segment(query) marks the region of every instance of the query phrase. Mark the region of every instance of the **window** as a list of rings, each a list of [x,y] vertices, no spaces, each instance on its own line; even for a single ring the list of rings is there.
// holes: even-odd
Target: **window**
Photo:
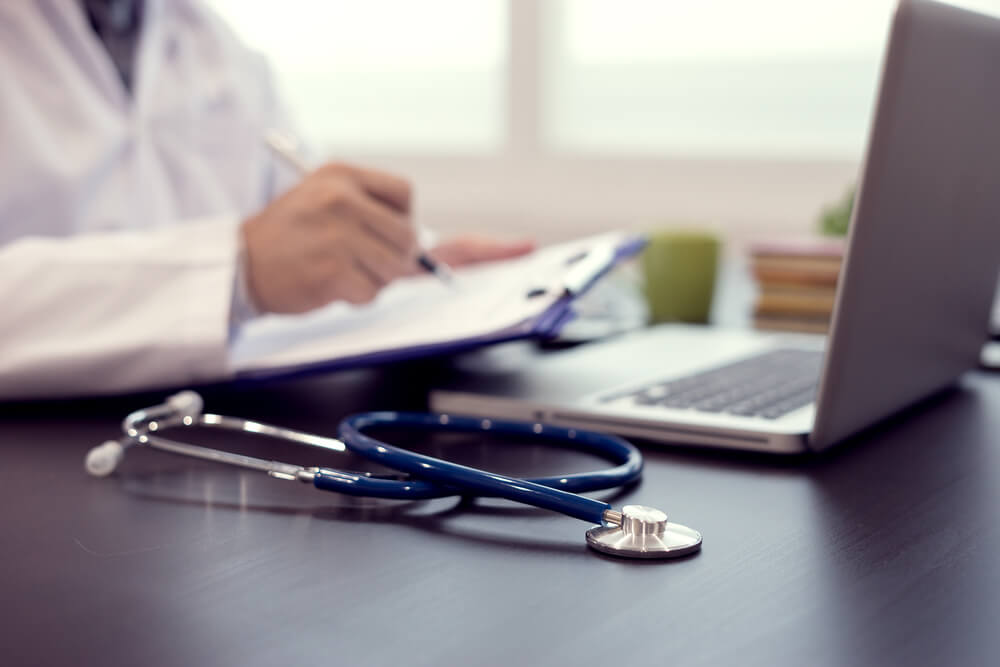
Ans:
[[[596,152],[729,156],[856,157],[861,151],[877,77],[882,44],[892,6],[890,0],[842,0],[834,4],[793,0],[666,2],[654,0],[560,0],[556,7],[545,125],[546,135],[555,147]]]
[[[612,227],[686,223],[712,226],[735,238],[813,229],[818,211],[854,182],[866,139],[886,35],[895,0],[464,0],[284,0],[280,3],[242,0],[210,0],[246,40],[269,55],[298,124],[320,153],[403,173],[416,183],[418,217],[445,235],[456,231],[505,232],[550,240]],[[993,13],[1000,12],[1000,0],[959,0],[956,4]]]
[[[618,153],[809,158],[859,158],[862,153],[894,0],[841,0],[832,3],[801,0],[701,0],[697,3],[674,0],[559,0],[549,5],[548,30],[549,44],[544,133],[552,147],[600,153]],[[999,0],[981,0],[957,4],[988,11],[1000,10]]]
[[[507,37],[505,0],[365,0],[361,2],[298,0],[250,3],[243,0],[211,0],[211,4],[225,17],[247,43],[267,54],[277,75],[278,84],[302,132],[323,152],[402,150],[427,153],[493,150],[503,142],[504,79]]]

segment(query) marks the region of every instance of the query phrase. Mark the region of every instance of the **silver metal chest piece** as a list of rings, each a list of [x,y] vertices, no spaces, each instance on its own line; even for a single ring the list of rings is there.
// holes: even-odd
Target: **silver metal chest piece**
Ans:
[[[605,521],[612,525],[595,527],[587,531],[586,538],[588,545],[597,551],[625,558],[671,558],[683,556],[697,552],[701,548],[702,538],[701,533],[682,525],[668,522],[666,513],[651,507],[637,505],[623,506],[621,512],[607,510],[604,514]]]

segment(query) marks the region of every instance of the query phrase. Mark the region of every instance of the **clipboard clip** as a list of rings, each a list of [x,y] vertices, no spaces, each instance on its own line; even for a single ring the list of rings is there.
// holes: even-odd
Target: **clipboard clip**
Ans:
[[[541,283],[526,292],[525,298],[531,299],[549,294],[576,297],[584,293],[594,281],[615,264],[618,254],[618,250],[615,244],[603,243],[596,243],[592,247],[580,250],[561,262],[557,269],[560,275],[547,286]]]
[[[616,249],[610,244],[599,244],[570,258],[568,262],[571,266],[563,277],[562,286],[566,293],[575,296],[582,294],[592,282],[613,265],[616,257]]]

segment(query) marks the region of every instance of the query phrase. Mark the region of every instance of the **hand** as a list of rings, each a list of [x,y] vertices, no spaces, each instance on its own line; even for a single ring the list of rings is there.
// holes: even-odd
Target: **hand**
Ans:
[[[407,181],[385,173],[339,164],[328,164],[309,174],[295,187],[243,223],[247,283],[254,305],[263,312],[302,313],[340,299],[356,305],[370,302],[381,288],[396,278],[413,273],[417,248],[416,234],[410,220],[411,187]]]
[[[457,238],[440,244],[431,250],[430,254],[436,259],[444,262],[450,266],[455,267],[490,261],[495,261],[513,258],[529,253],[536,247],[532,240],[523,240],[506,242],[484,237],[467,236]]]

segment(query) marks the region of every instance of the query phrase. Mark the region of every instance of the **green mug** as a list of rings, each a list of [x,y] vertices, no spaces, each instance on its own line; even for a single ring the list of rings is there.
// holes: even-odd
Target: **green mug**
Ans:
[[[702,231],[660,230],[650,234],[648,243],[641,255],[641,263],[646,300],[649,308],[651,323],[670,322],[707,323],[711,310],[721,241],[714,234]]]

